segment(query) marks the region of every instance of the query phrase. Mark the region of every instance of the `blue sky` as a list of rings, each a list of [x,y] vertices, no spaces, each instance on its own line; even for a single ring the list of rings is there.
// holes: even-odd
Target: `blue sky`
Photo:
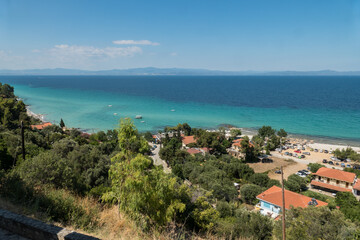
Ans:
[[[120,69],[151,66],[158,67],[200,68],[224,70],[252,70],[256,71],[279,70],[320,70],[324,69],[343,70],[360,70],[360,1],[356,0],[225,0],[221,1],[203,0],[168,0],[164,1],[134,0],[128,1],[50,0],[0,0],[0,69],[58,68],[101,69]]]

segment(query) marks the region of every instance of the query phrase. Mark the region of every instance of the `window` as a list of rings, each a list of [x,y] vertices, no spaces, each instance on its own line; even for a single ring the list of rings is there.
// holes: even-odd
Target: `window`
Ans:
[[[266,208],[270,209],[270,204],[266,202],[263,202],[263,207]]]
[[[350,187],[349,186],[349,183],[347,181],[346,183],[346,188]]]
[[[341,182],[338,180],[336,180],[336,184],[339,184]]]
[[[330,183],[330,179],[328,177],[327,179],[327,183]]]

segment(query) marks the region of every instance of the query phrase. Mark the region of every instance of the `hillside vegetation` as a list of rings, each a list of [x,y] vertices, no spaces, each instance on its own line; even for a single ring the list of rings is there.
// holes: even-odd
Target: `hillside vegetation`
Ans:
[[[31,215],[44,220],[72,228],[81,230],[104,239],[281,239],[281,223],[255,212],[252,205],[257,203],[256,195],[279,182],[268,178],[267,174],[255,173],[246,163],[255,159],[261,148],[264,140],[268,140],[267,150],[275,148],[280,143],[283,133],[276,135],[272,128],[264,127],[250,144],[249,138],[244,138],[242,145],[244,156],[241,160],[230,156],[225,152],[231,143],[222,132],[207,132],[201,129],[193,129],[185,123],[170,129],[167,127],[160,155],[173,170],[170,174],[164,173],[162,166],[155,166],[150,156],[151,152],[149,144],[144,135],[138,132],[133,122],[129,119],[122,119],[118,129],[87,135],[76,129],[62,128],[56,125],[49,126],[41,130],[32,129],[31,125],[40,122],[26,115],[25,103],[14,96],[13,88],[6,84],[0,84],[0,186],[1,206]],[[288,218],[287,227],[288,239],[360,239],[359,216],[351,212],[352,206],[359,206],[350,195],[344,194],[335,202],[346,210],[340,211],[334,207],[315,208],[311,207],[305,210],[293,209],[287,212]],[[181,133],[194,135],[198,140],[193,147],[209,148],[211,153],[191,155],[181,148]],[[306,182],[293,176],[288,180],[287,187],[299,192]],[[22,121],[25,129],[25,160],[22,156],[20,124]],[[238,183],[241,187],[238,191],[233,184]],[[169,137],[168,131],[173,131],[172,137]],[[61,125],[66,125],[66,120]]]

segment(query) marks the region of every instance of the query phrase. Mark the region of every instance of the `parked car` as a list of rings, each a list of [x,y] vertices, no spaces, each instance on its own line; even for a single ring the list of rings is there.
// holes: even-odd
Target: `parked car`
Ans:
[[[314,152],[318,152],[318,149],[314,149]]]
[[[292,155],[294,156],[292,157],[296,157],[297,159],[298,155],[296,153]]]
[[[301,158],[305,158],[305,155],[301,155]]]
[[[286,152],[283,154],[288,155],[289,155],[289,152]]]
[[[303,154],[308,155],[310,155],[310,152],[303,152]]]
[[[305,147],[302,147],[302,150],[305,150]]]
[[[345,167],[345,164],[343,163],[341,163],[341,167]]]
[[[300,153],[302,152],[300,150],[296,150],[293,152]]]
[[[277,174],[281,174],[281,170],[276,170],[275,173]]]
[[[338,159],[337,158],[333,156],[329,158],[334,161]]]
[[[291,153],[289,153],[289,156],[293,156],[293,154]]]
[[[347,168],[351,168],[351,165],[349,164],[346,165]]]
[[[301,174],[306,176],[310,174],[310,172],[306,170],[299,170],[297,173]]]
[[[301,177],[306,177],[307,175],[300,171],[299,171],[295,174]]]
[[[323,150],[321,148],[320,153],[323,153]]]
[[[328,161],[325,159],[322,160],[323,163],[327,163]]]
[[[328,152],[328,150],[323,150],[325,151],[323,152],[327,154]]]
[[[336,161],[335,165],[339,165],[338,161],[337,163]]]
[[[333,161],[329,161],[328,164],[333,165],[334,165],[334,162]]]

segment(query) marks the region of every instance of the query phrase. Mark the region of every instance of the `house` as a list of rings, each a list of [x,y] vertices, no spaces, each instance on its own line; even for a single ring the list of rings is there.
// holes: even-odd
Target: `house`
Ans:
[[[158,135],[152,135],[154,143],[157,144],[159,144],[161,141],[161,137]]]
[[[356,175],[355,173],[347,172],[341,170],[322,167],[315,173],[312,174],[316,177],[311,181],[311,186],[313,189],[317,189],[325,191],[330,193],[345,192],[353,192],[353,188],[357,182]]]
[[[257,197],[260,201],[256,206],[257,209],[260,209],[260,213],[264,215],[269,216],[273,218],[277,218],[281,213],[282,203],[283,205],[282,196],[282,187],[274,186],[259,194]],[[326,206],[328,203],[314,199],[288,190],[284,190],[285,205],[285,209],[290,209],[291,207],[298,208],[296,207],[305,208],[311,206]]]
[[[187,151],[187,152],[192,155],[199,154],[201,154],[206,155],[204,154],[209,153],[210,149],[208,148],[189,148],[185,150]]]
[[[360,179],[357,179],[356,183],[353,185],[353,193],[358,200],[360,201]]]
[[[240,138],[241,139],[237,139],[233,140],[232,145],[232,147],[228,149],[227,150],[228,154],[234,157],[239,158],[244,156],[244,155],[241,151],[241,142],[244,140]],[[254,146],[250,141],[250,146],[254,147]]]
[[[53,126],[52,125],[50,122],[46,122],[41,124],[35,125],[31,125],[31,127],[33,130],[36,129],[41,130],[49,126]]]
[[[199,149],[197,148],[196,148],[189,148],[186,150],[189,154],[193,155],[198,154],[203,152]]]
[[[183,148],[186,148],[187,145],[191,143],[196,143],[196,138],[195,140],[194,136],[185,136],[183,137],[182,138],[182,144]]]

